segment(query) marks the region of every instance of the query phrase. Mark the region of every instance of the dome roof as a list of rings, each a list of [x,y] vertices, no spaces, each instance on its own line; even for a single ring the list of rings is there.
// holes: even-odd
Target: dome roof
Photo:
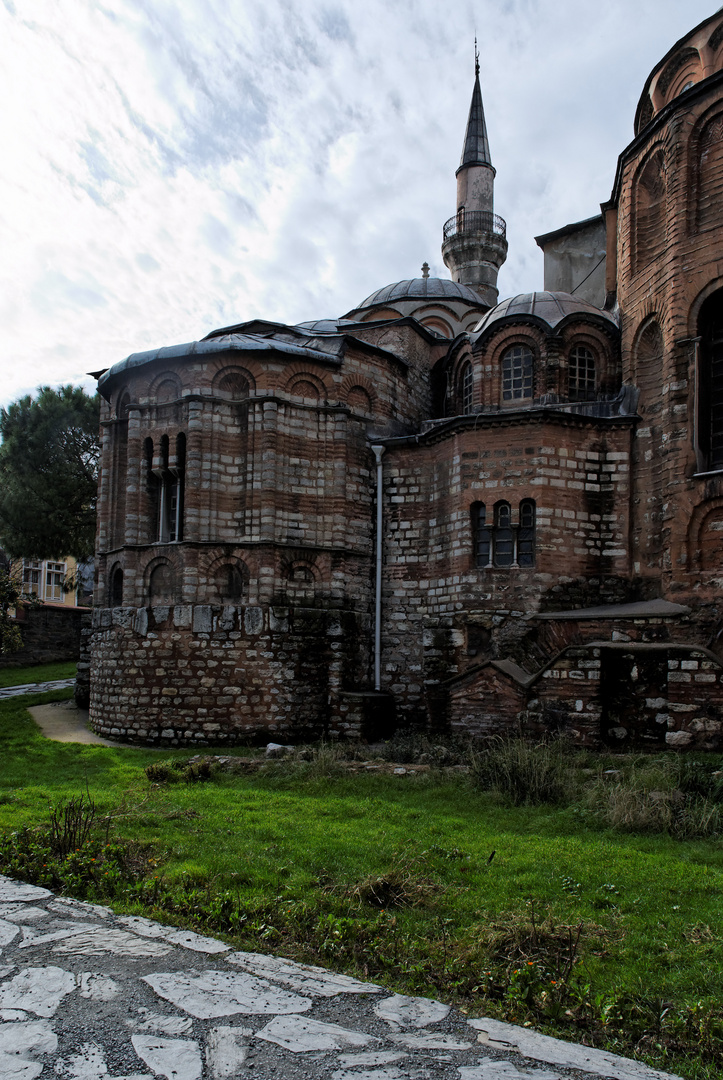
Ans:
[[[441,279],[433,277],[404,280],[385,286],[369,296],[354,311],[383,304],[409,300],[436,300],[441,299],[461,301],[479,307],[485,307],[483,300],[473,289],[448,279]]]
[[[488,312],[477,325],[475,332],[481,333],[487,330],[494,324],[504,319],[534,319],[554,328],[565,319],[575,314],[593,316],[604,320],[616,328],[618,323],[612,314],[599,308],[587,301],[564,292],[552,292],[543,291],[517,295],[502,302]]]

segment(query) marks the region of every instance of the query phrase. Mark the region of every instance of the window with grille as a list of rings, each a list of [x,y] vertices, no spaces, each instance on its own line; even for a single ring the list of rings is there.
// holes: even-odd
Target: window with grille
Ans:
[[[530,348],[523,345],[516,345],[506,351],[502,359],[502,403],[512,403],[532,400],[533,395],[534,367],[534,357]]]
[[[570,401],[587,401],[595,399],[596,391],[596,372],[595,357],[592,351],[584,346],[576,346],[571,351],[568,361],[568,396]]]

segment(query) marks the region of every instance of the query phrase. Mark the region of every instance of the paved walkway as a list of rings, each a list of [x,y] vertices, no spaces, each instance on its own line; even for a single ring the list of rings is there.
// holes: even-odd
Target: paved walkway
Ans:
[[[46,692],[73,687],[76,681],[74,677],[67,679],[57,680],[39,683],[25,684],[0,689],[0,700],[22,695]]]
[[[670,1076],[623,1058],[535,1034],[530,1030],[487,1019],[468,1020],[437,1000],[391,995],[380,987],[331,972],[256,953],[234,952],[226,943],[135,917],[116,916],[107,908],[58,897],[48,891],[0,876],[0,1077],[4,1080],[237,1080],[246,1076],[258,1080],[557,1080],[606,1077],[621,1080],[667,1080]]]

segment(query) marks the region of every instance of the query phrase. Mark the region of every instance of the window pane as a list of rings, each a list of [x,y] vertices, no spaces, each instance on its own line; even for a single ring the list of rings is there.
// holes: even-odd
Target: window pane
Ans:
[[[514,346],[505,353],[502,362],[502,395],[503,401],[511,401],[531,399],[533,395],[533,353],[527,346]]]
[[[496,504],[495,511],[494,556],[494,565],[500,567],[511,566],[514,559],[514,535],[511,526],[511,509],[509,504],[505,502]]]
[[[569,400],[576,401],[594,400],[596,387],[595,357],[591,350],[583,346],[576,346],[571,352],[569,357],[568,380]]]
[[[462,371],[461,385],[462,407],[463,414],[468,414],[472,412],[473,394],[473,375],[471,363],[466,363]]]
[[[476,518],[474,522],[475,538],[475,563],[478,568],[484,568],[490,565],[491,543],[491,531],[486,523],[486,508],[484,504],[478,504],[476,511]]]
[[[535,557],[535,504],[533,500],[523,500],[520,505],[520,525],[518,533],[518,544],[517,559],[519,567],[529,567],[534,565]]]

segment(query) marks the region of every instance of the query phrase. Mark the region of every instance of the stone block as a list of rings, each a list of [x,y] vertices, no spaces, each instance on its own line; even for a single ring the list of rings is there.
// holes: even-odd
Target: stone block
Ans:
[[[213,615],[211,606],[207,605],[195,605],[193,609],[193,619],[192,626],[194,634],[211,633],[213,628]]]

